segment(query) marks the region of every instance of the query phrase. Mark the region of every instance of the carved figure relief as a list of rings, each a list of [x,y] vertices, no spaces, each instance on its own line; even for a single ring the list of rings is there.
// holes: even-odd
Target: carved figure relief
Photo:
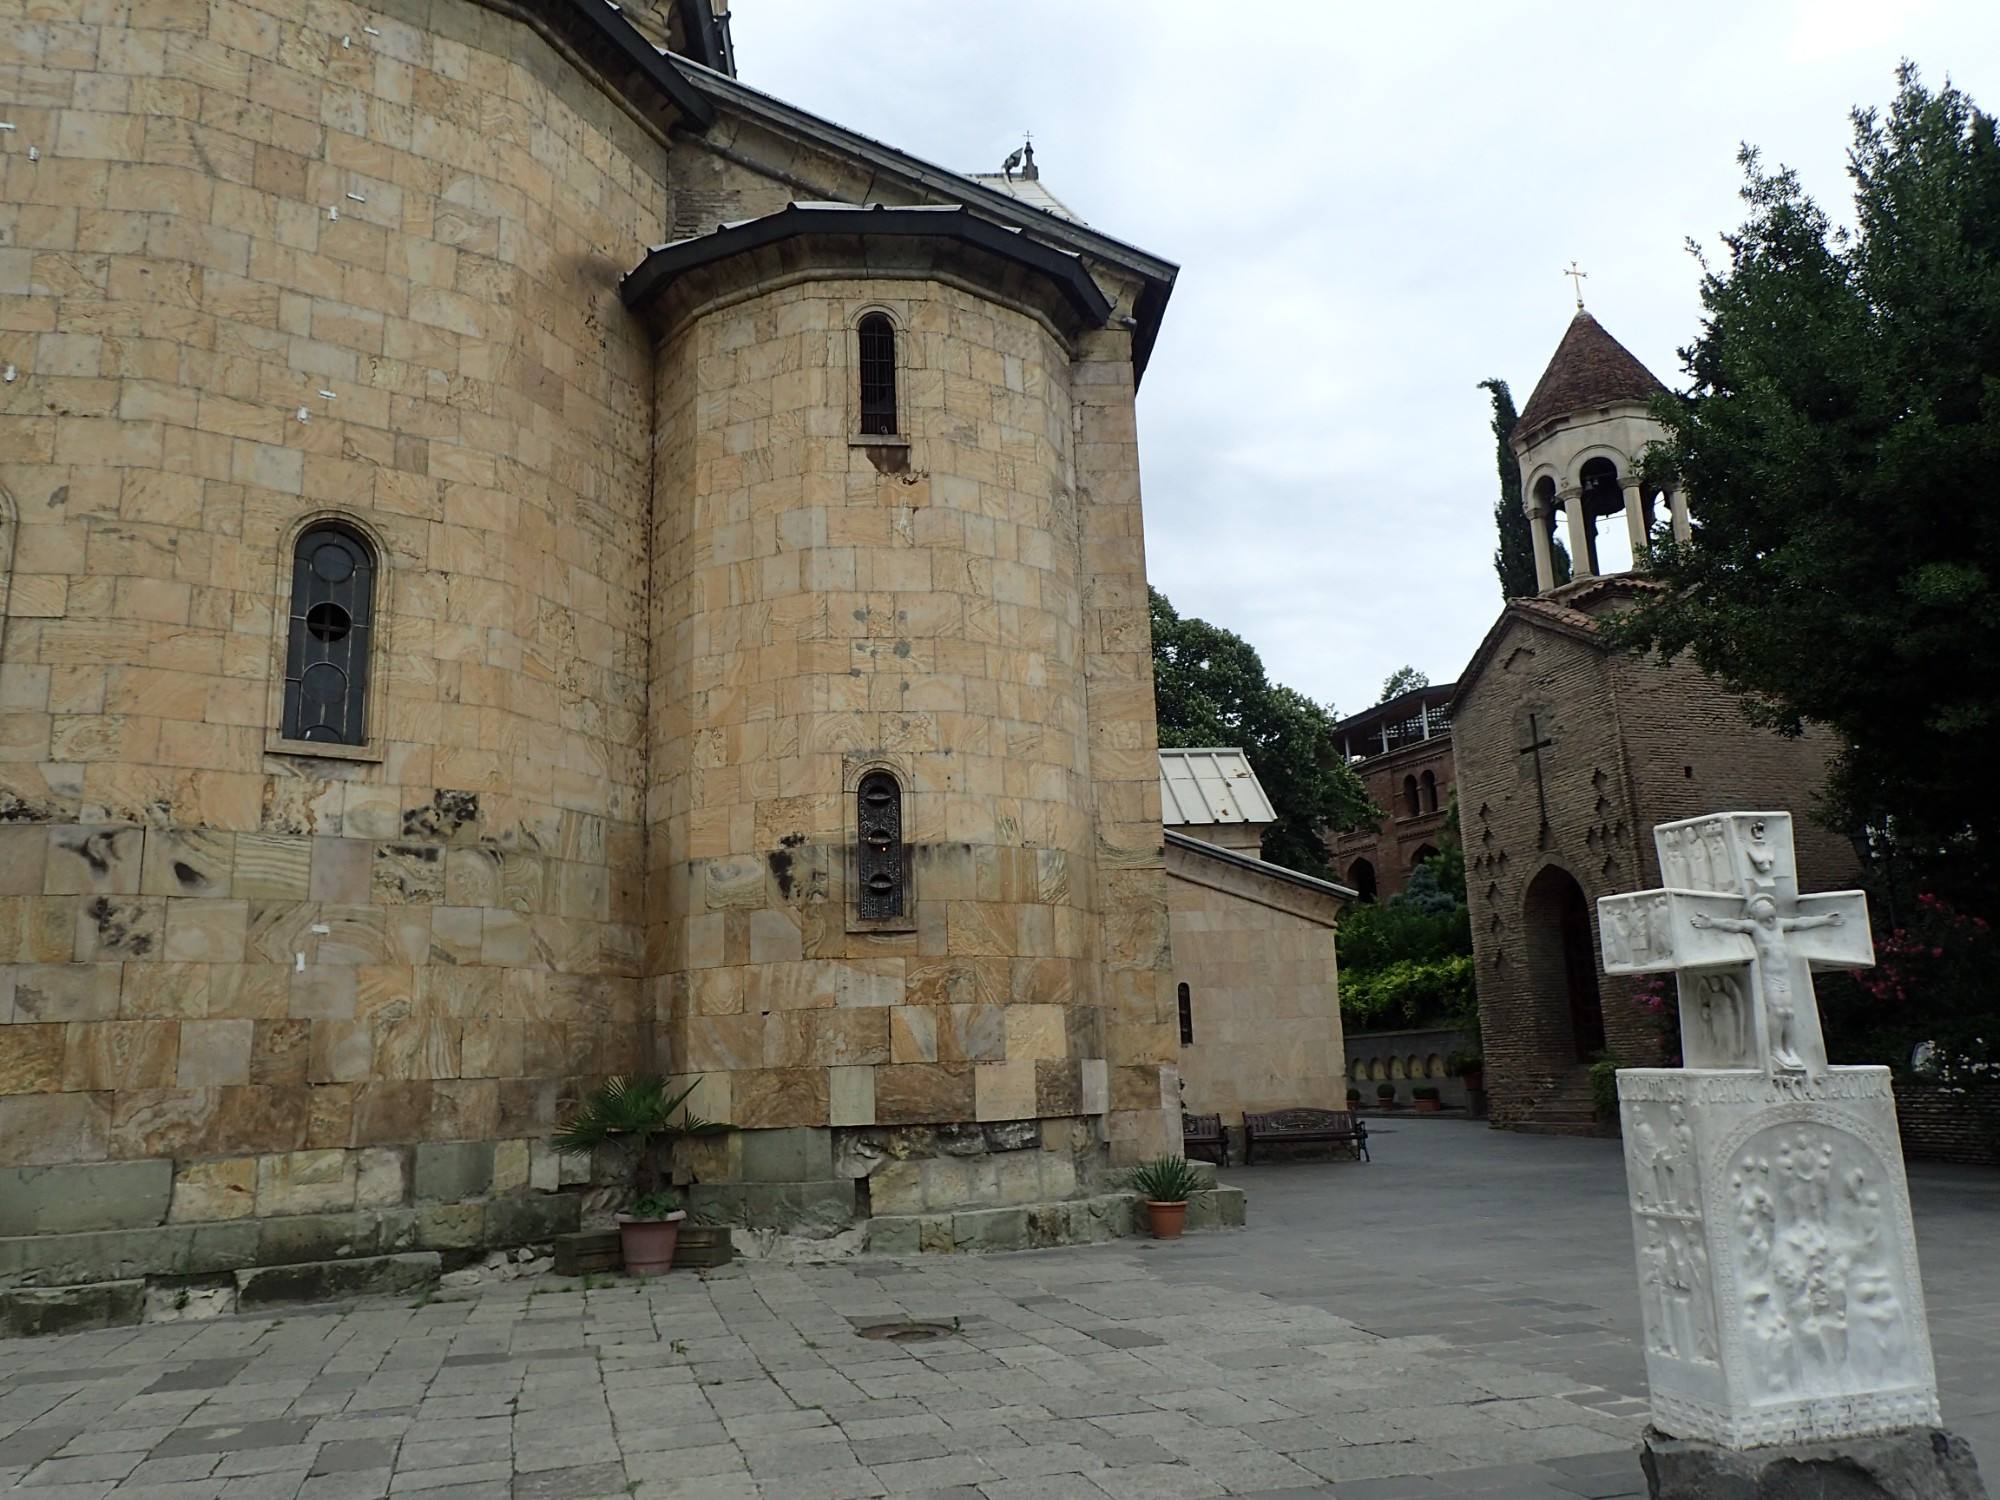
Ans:
[[[1756,1135],[1734,1157],[1729,1183],[1746,1356],[1753,1377],[1768,1396],[1815,1396],[1869,1389],[1922,1378],[1907,1334],[1894,1227],[1887,1219],[1880,1189],[1887,1177],[1866,1144],[1842,1131],[1815,1123],[1770,1126]]]
[[[1751,897],[1744,918],[1716,917],[1698,911],[1689,919],[1692,927],[1740,934],[1750,937],[1757,957],[1752,971],[1766,1021],[1771,1065],[1776,1072],[1807,1072],[1808,1063],[1798,1050],[1799,1000],[1793,974],[1793,954],[1784,937],[1795,931],[1844,925],[1845,917],[1839,910],[1806,917],[1780,917],[1775,902],[1768,894]]]
[[[1704,1066],[1745,1066],[1752,1061],[1749,999],[1742,975],[1732,972],[1717,972],[1698,975],[1695,985],[1694,1024]]]
[[[1682,1105],[1676,1103],[1667,1105],[1663,1114],[1656,1105],[1636,1110],[1632,1144],[1627,1152],[1636,1170],[1627,1169],[1634,1186],[1635,1207],[1639,1212],[1696,1217],[1700,1212],[1695,1163],[1695,1142]]]

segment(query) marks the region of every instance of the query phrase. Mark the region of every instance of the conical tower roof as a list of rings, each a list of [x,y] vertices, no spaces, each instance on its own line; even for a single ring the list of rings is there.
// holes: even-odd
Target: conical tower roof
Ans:
[[[1545,424],[1578,411],[1626,403],[1645,403],[1666,387],[1586,311],[1578,309],[1549,364],[1520,413],[1517,429],[1524,437]]]

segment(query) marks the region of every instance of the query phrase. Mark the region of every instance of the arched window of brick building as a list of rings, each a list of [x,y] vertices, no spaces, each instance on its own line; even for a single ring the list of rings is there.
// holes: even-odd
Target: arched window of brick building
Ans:
[[[895,332],[892,322],[886,314],[875,312],[861,318],[858,325],[859,349],[860,430],[863,435],[894,435],[898,433]]]
[[[1421,788],[1424,811],[1432,813],[1438,811],[1438,794],[1435,773],[1427,769],[1421,775]]]
[[[1365,902],[1375,900],[1377,895],[1377,876],[1373,863],[1364,858],[1355,860],[1350,866],[1348,872],[1348,882],[1356,891],[1360,899]]]
[[[312,526],[302,534],[295,547],[282,726],[283,739],[355,746],[366,744],[366,699],[372,625],[373,550],[356,531],[331,523]]]
[[[1403,788],[1403,795],[1406,816],[1413,817],[1418,816],[1422,810],[1419,787],[1416,777],[1412,774],[1404,777]]]

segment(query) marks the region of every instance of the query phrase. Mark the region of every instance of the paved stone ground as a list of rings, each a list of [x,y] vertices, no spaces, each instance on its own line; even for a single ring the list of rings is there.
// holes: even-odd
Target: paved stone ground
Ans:
[[[1208,1496],[1566,1500],[1638,1493],[1633,1446],[1643,1418],[1630,1254],[1612,1144],[1503,1136],[1455,1122],[1383,1126],[1374,1164],[1264,1167],[1228,1174],[1251,1190],[1253,1230],[1164,1245],[1140,1242],[1011,1256],[883,1260],[801,1270],[759,1263],[650,1283],[512,1283],[461,1301],[368,1304],[0,1345],[0,1485],[46,1500],[397,1500],[578,1500],[634,1494],[646,1500],[807,1500],[894,1495],[976,1500],[1179,1500]],[[2000,1174],[1918,1169],[1919,1226],[1950,1418],[1979,1445],[1997,1452],[1994,1247],[2000,1244]],[[953,1331],[929,1343],[861,1339],[857,1322],[935,1319]]]

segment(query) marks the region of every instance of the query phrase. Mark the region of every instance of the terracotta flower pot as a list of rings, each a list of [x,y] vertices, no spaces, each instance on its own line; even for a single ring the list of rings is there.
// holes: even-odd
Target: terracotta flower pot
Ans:
[[[1466,1071],[1461,1077],[1467,1090],[1474,1093],[1483,1092],[1483,1070],[1477,1068]]]
[[[1439,1112],[1442,1107],[1441,1101],[1432,1099],[1420,1099],[1415,1101],[1415,1108],[1420,1112]]]
[[[1152,1236],[1157,1239],[1180,1238],[1183,1232],[1187,1210],[1186,1201],[1168,1202],[1145,1200]]]
[[[617,1217],[626,1274],[638,1277],[666,1274],[671,1268],[681,1223],[686,1217],[685,1210],[678,1210],[661,1219],[635,1219],[622,1213]]]

